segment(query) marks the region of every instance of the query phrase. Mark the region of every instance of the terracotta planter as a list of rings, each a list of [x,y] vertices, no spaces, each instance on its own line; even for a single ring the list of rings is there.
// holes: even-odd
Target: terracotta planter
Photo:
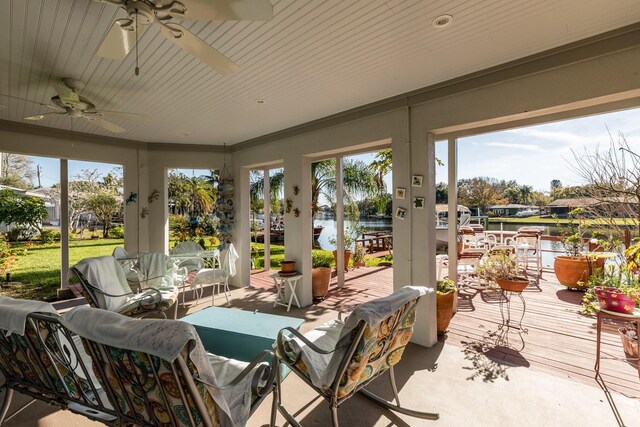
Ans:
[[[625,354],[628,358],[638,358],[639,352],[638,346],[639,341],[637,336],[633,340],[629,333],[632,333],[636,330],[628,328],[619,328],[618,330],[622,343]]]
[[[344,253],[344,265],[345,271],[348,271],[349,262],[351,257],[351,251],[347,250],[345,250]],[[334,260],[336,263],[336,267],[337,265],[337,250],[334,250],[333,253]]]
[[[456,300],[457,292],[455,291],[451,291],[445,294],[436,294],[437,300],[437,333],[440,335],[445,333],[449,325],[451,319],[453,315],[454,301]]]
[[[495,278],[495,282],[500,286],[500,288],[506,291],[517,292],[522,292],[528,285],[528,280],[523,279],[521,280],[512,280]]]
[[[284,261],[280,263],[281,270],[279,270],[283,273],[291,273],[296,271],[295,266],[295,261]]]
[[[358,262],[354,261],[353,263],[353,267],[356,268],[361,267],[365,267],[366,265],[365,261],[360,261]]]
[[[314,299],[320,299],[324,300],[328,292],[332,269],[329,267],[320,267],[312,269],[312,295]]]
[[[554,272],[559,282],[563,285],[569,288],[573,288],[581,290],[587,289],[589,287],[577,283],[579,282],[586,282],[594,271],[598,268],[602,268],[604,264],[604,259],[590,260],[589,258],[583,257],[557,256],[554,262]]]

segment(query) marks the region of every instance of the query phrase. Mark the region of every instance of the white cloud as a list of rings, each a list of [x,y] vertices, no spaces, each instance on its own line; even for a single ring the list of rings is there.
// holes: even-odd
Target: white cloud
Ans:
[[[490,142],[483,145],[488,146],[492,146],[496,147],[507,148],[517,150],[523,150],[539,152],[542,152],[546,151],[539,146],[535,144],[503,142]]]

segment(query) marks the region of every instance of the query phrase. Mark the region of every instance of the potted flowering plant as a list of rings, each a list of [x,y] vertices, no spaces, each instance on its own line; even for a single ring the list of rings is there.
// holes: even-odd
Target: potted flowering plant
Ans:
[[[489,282],[496,282],[501,289],[514,292],[521,292],[527,287],[528,281],[526,277],[522,275],[517,265],[517,260],[514,254],[503,252],[498,252],[491,255],[483,262],[478,266],[477,271],[479,278]]]

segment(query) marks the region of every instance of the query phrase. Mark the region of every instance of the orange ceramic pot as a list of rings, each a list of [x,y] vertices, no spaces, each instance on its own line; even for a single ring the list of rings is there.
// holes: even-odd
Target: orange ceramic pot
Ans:
[[[506,291],[517,292],[522,292],[528,285],[527,279],[519,280],[495,279],[500,288]]]
[[[445,294],[437,294],[437,334],[444,334],[448,327],[453,314],[454,303],[457,293],[456,291],[451,291]]]
[[[558,256],[554,260],[554,270],[556,277],[561,284],[567,287],[582,290],[586,289],[588,286],[577,283],[580,282],[586,283],[593,272],[596,268],[601,268],[604,263],[604,259],[598,259],[596,262],[584,257]]]

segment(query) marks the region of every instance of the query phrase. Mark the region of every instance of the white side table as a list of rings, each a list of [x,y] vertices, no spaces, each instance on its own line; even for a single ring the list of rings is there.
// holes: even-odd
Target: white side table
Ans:
[[[277,305],[282,305],[287,307],[287,312],[288,312],[294,299],[298,308],[300,308],[300,303],[295,293],[295,289],[298,283],[303,276],[299,274],[292,276],[282,276],[278,273],[274,273],[269,276],[273,279],[276,286],[276,299],[274,302],[274,308]],[[286,302],[285,287],[289,287],[290,295],[288,303]]]

